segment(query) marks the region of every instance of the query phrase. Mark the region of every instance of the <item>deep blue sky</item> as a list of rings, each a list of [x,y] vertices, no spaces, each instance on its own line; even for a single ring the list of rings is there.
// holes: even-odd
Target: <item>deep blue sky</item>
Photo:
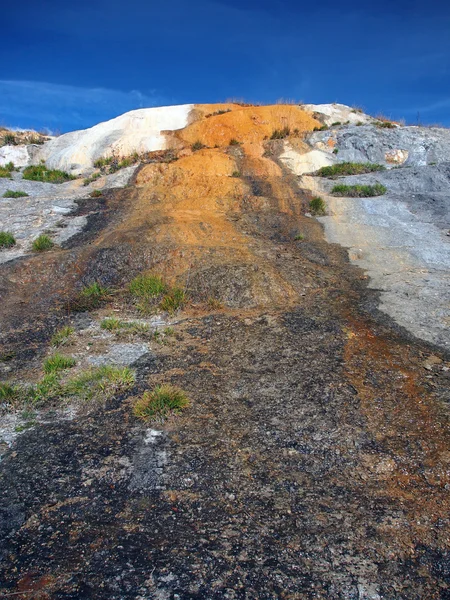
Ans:
[[[372,2],[357,0],[324,0],[320,2],[297,0],[108,0],[22,0],[2,5],[2,32],[0,38],[0,124],[16,127],[30,127],[64,131],[87,127],[135,108],[170,104],[216,102],[237,98],[268,103],[284,98],[316,103],[335,102],[361,106],[371,114],[382,113],[392,118],[404,118],[410,123],[423,122],[450,125],[450,0],[379,0]]]

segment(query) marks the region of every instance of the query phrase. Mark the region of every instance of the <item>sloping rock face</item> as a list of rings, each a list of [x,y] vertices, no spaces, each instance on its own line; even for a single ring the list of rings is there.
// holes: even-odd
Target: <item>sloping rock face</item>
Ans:
[[[187,125],[189,114],[194,105],[182,105],[176,106],[135,110],[86,130],[77,131],[62,135],[46,144],[37,155],[36,161],[44,160],[50,168],[68,171],[82,171],[92,167],[96,159],[110,156],[115,153],[119,156],[127,156],[135,152],[145,152],[166,149],[166,138],[162,132],[180,129]]]
[[[154,154],[114,191],[109,174],[88,185],[100,188],[103,197],[80,199],[78,215],[87,217],[81,231],[63,244],[40,254],[29,252],[0,266],[0,379],[17,388],[0,387],[0,587],[4,596],[38,600],[237,599],[360,600],[443,600],[449,596],[449,522],[449,353],[411,335],[379,309],[380,293],[368,287],[368,274],[348,260],[346,248],[324,240],[323,224],[308,214],[313,185],[328,192],[333,182],[291,172],[280,158],[287,149],[293,158],[317,150],[339,160],[332,143],[319,150],[308,142],[322,122],[298,106],[230,106],[195,106],[188,126],[167,136],[175,151]],[[191,403],[181,414],[141,422],[132,409],[137,398],[163,384],[176,385],[185,391]],[[401,197],[401,174],[428,169],[434,187],[447,178],[445,165],[396,169],[381,173]],[[160,296],[134,298],[129,284],[136,275],[158,275],[165,284]],[[121,368],[110,382],[100,380],[96,396],[88,396],[94,366]],[[49,374],[44,361],[56,352],[73,359],[70,368]],[[167,313],[166,288],[186,294],[179,309]],[[99,302],[79,306],[80,291],[104,288]],[[49,195],[48,206],[58,205],[54,186],[35,193]],[[63,198],[83,183],[75,181],[60,189]],[[34,226],[41,227],[50,214],[43,210]],[[272,139],[289,126],[289,140]],[[377,207],[361,204],[361,214],[371,214]],[[386,231],[405,217],[396,212]],[[24,393],[34,383],[32,399]],[[20,172],[11,184],[21,186]]]
[[[321,218],[328,241],[348,247],[350,259],[368,272],[371,287],[381,291],[381,309],[413,334],[448,349],[450,344],[450,239],[448,235],[450,227],[450,131],[445,129],[409,127],[382,128],[367,126],[334,128],[328,131],[312,133],[307,139],[308,151],[299,151],[287,144],[281,156],[283,163],[300,177],[299,185],[324,198],[328,208],[328,215]],[[312,176],[321,166],[346,162],[371,162],[385,166],[387,170],[371,174],[344,177],[332,180]],[[374,184],[378,182],[386,186],[387,194],[373,198],[333,198],[332,189],[337,183],[356,184]]]

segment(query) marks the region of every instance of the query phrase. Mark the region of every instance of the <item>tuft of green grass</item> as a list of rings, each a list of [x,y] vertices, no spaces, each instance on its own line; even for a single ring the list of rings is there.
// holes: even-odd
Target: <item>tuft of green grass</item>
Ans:
[[[295,241],[300,241],[304,240],[304,235],[300,233],[298,233],[294,238]]]
[[[338,154],[339,150],[338,148],[334,148],[333,150],[333,154]]]
[[[101,322],[100,327],[108,331],[117,333],[117,332],[140,333],[147,333],[149,330],[149,325],[146,323],[141,323],[137,321],[123,321],[114,317],[107,317]]]
[[[51,341],[51,346],[58,347],[63,345],[67,342],[70,337],[74,332],[74,328],[68,326],[64,326],[52,336]]]
[[[37,181],[55,183],[63,183],[75,179],[75,177],[64,171],[48,169],[45,164],[37,165],[26,167],[23,172],[23,179]]]
[[[114,156],[111,156],[107,157],[102,157],[96,160],[93,165],[96,168],[102,168],[106,166],[110,165],[113,160]]]
[[[169,384],[166,384],[155,387],[153,391],[146,391],[134,402],[132,410],[134,415],[138,418],[146,422],[156,419],[165,420],[172,414],[179,414],[184,409],[188,407],[190,403],[188,396],[182,389]]]
[[[335,121],[337,122],[333,122],[331,125],[331,127],[338,126],[340,126],[342,123],[339,121]]]
[[[83,181],[83,185],[86,186],[100,178],[102,175],[102,173],[100,172],[94,172],[91,176],[84,179]]]
[[[319,131],[325,131],[329,129],[328,125],[325,124],[319,127],[315,127],[313,130],[314,132]]]
[[[74,306],[75,310],[83,311],[84,310],[91,310],[97,308],[101,303],[107,299],[110,293],[108,288],[104,287],[98,282],[94,282],[82,288],[75,301]]]
[[[34,406],[41,406],[46,404],[53,398],[59,395],[61,391],[61,385],[58,371],[46,374],[36,385],[31,387],[27,392],[25,403]]]
[[[16,243],[16,241],[13,235],[9,232],[0,231],[0,249],[5,248],[9,248],[13,247]]]
[[[26,197],[30,196],[26,192],[19,190],[11,190],[7,189],[4,193],[2,197],[5,198],[13,198]]]
[[[270,139],[273,140],[283,139],[289,136],[291,132],[290,128],[286,126],[287,127],[285,127],[281,129],[275,129],[272,133]]]
[[[93,368],[83,372],[70,380],[63,386],[62,392],[62,396],[83,401],[107,400],[113,397],[117,394],[122,393],[129,389],[134,385],[135,379],[135,372],[128,367],[117,367],[109,365],[105,365],[97,368]]]
[[[165,293],[167,290],[167,286],[160,275],[156,275],[148,274],[149,275],[142,274],[134,278],[130,283],[128,287],[129,292],[134,298],[145,299],[153,298]]]
[[[68,369],[74,367],[76,364],[76,359],[56,353],[49,357],[44,361],[43,369],[44,368],[44,373],[49,374]]]
[[[379,164],[366,162],[366,163],[345,162],[327,166],[325,166],[317,170],[314,174],[316,176],[334,178],[341,176],[354,175],[380,171],[384,171],[385,167]]]
[[[233,171],[233,174],[232,172],[231,177],[236,178],[237,178],[241,177],[241,173],[238,171]]]
[[[333,187],[331,193],[336,196],[341,197],[373,197],[382,195],[386,193],[387,189],[386,187],[379,183],[372,185],[351,185],[339,184]]]
[[[169,293],[164,296],[159,305],[160,309],[171,314],[172,314],[177,310],[182,307],[186,300],[186,294],[184,290],[176,287],[171,289]]]
[[[49,236],[45,234],[42,234],[36,238],[33,242],[32,247],[33,251],[37,252],[41,252],[49,250],[54,247],[54,243]]]
[[[120,328],[121,324],[120,320],[114,317],[108,317],[104,319],[103,319],[100,325],[101,328],[110,331],[116,331]]]
[[[100,190],[96,189],[97,190],[93,190],[90,194],[90,197],[93,198],[97,198],[102,196],[103,194],[104,193]]]
[[[200,140],[196,140],[191,146],[192,151],[197,151],[206,148],[206,147]]]
[[[12,162],[10,162],[0,167],[0,177],[5,178],[11,178],[12,174],[12,171],[17,170]]]
[[[322,216],[326,214],[326,205],[324,201],[321,197],[315,197],[310,201],[309,206],[310,210],[313,215],[318,216]]]
[[[14,406],[18,404],[24,395],[24,391],[22,387],[8,382],[0,382],[0,405],[5,404],[10,406]]]
[[[234,138],[231,138],[229,142],[229,146],[238,146],[242,143],[241,142]]]

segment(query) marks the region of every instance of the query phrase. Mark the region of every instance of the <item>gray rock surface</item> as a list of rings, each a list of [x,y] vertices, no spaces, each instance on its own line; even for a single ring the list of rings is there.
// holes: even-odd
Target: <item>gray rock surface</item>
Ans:
[[[16,239],[17,244],[10,249],[4,249],[0,251],[0,264],[17,258],[31,251],[31,246],[34,239],[44,232],[49,233],[56,244],[63,243],[82,230],[86,223],[86,216],[74,216],[73,213],[77,207],[76,201],[89,196],[93,189],[107,189],[124,187],[128,182],[135,171],[137,166],[132,166],[97,180],[89,186],[83,186],[81,180],[70,181],[62,184],[56,184],[24,180],[20,172],[14,172],[12,179],[0,178],[0,231],[10,231]],[[20,190],[27,193],[29,197],[11,198],[2,198],[5,190]]]
[[[450,186],[450,130],[439,128],[399,127],[388,129],[368,126],[350,126],[312,133],[308,140],[313,152],[320,152],[335,162],[372,162],[386,165],[386,171],[356,176],[341,177],[334,180],[304,175],[308,154],[295,156],[295,150],[287,146],[281,158],[285,165],[300,176],[298,185],[324,197],[329,215],[320,218],[324,226],[327,240],[349,248],[349,258],[370,275],[370,286],[381,291],[381,309],[414,335],[450,350]],[[336,183],[357,184],[372,184],[381,182],[388,189],[385,195],[373,198],[340,198],[332,196],[331,191]]]
[[[407,150],[408,156],[403,164],[421,166],[433,163],[438,163],[450,161],[450,130],[442,128],[410,127],[381,128],[371,125],[351,126],[336,128],[311,134],[308,141],[311,146],[331,152],[336,148],[338,152],[336,157],[339,161],[364,162],[368,161],[387,165],[397,164],[392,155],[386,154],[396,150]],[[331,138],[335,145],[326,144]]]

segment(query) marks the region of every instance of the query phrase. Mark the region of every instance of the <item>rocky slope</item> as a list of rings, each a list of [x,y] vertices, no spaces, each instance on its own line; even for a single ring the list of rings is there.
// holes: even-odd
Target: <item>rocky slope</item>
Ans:
[[[243,106],[231,104],[179,107],[147,110],[142,128],[132,115],[48,142],[40,152],[50,166],[71,169],[90,178],[58,184],[24,181],[19,171],[2,185],[29,192],[29,197],[0,200],[0,218],[18,238],[17,247],[1,251],[0,379],[20,388],[8,396],[3,386],[0,479],[0,556],[2,593],[20,598],[170,598],[441,599],[449,594],[448,402],[449,398],[448,311],[443,297],[448,276],[448,131],[380,126],[376,120],[344,106]],[[388,194],[373,198],[337,198],[328,194],[334,183],[311,173],[320,166],[349,160],[379,162],[394,169],[345,178],[345,182],[384,181]],[[133,413],[134,398],[167,382],[185,390],[192,402],[180,416],[143,423]],[[131,295],[130,281],[144,272],[162,276],[173,302],[176,289],[182,291],[180,307],[169,311],[166,296],[154,311]],[[54,383],[45,380],[45,362],[57,349],[76,363]],[[95,159],[136,152],[135,163],[110,174],[111,162],[92,180]],[[102,381],[97,389],[87,375],[101,365],[120,370],[120,379]],[[58,245],[44,253],[32,253],[31,241],[47,229]],[[326,201],[328,215],[317,219],[310,215],[310,200],[318,190]],[[109,289],[96,302],[86,303],[85,289],[93,284]],[[85,383],[67,395],[73,376]],[[61,338],[63,325],[71,331]]]

